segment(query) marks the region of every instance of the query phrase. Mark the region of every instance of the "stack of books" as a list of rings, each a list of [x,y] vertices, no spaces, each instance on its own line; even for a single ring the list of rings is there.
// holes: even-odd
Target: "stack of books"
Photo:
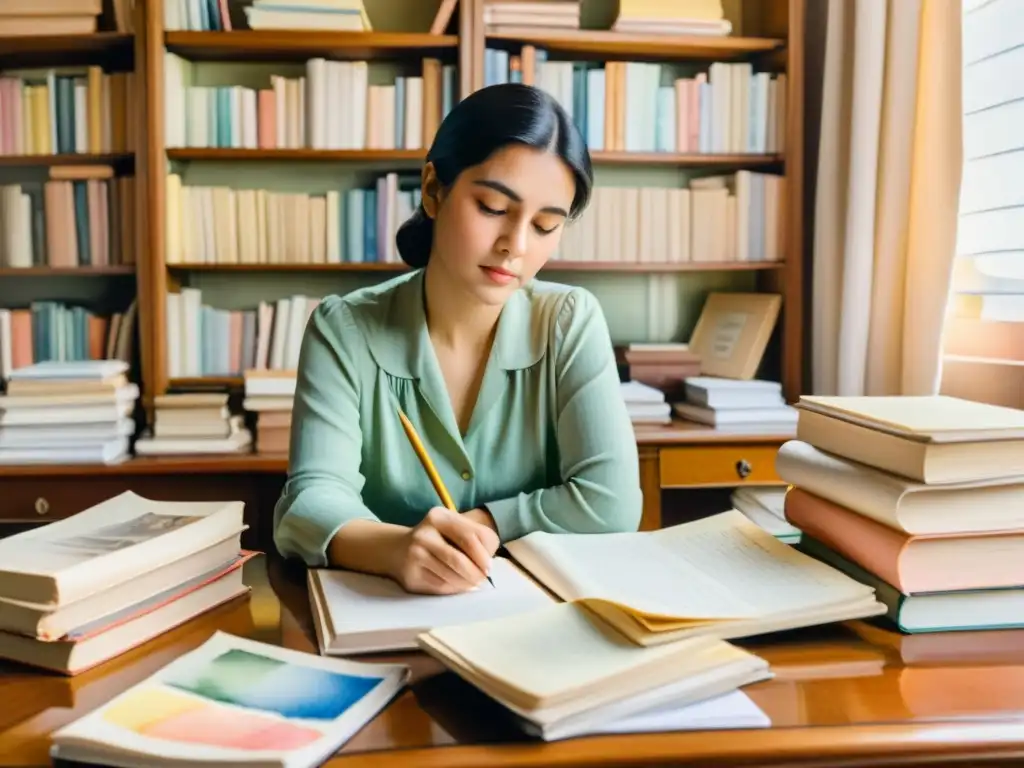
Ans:
[[[887,622],[906,633],[1024,627],[1024,427],[1024,411],[948,397],[804,397],[800,399],[797,439],[784,444],[778,453],[776,470],[781,479],[793,485],[785,499],[785,517],[804,534],[799,548],[873,588],[888,608]]]
[[[240,502],[155,502],[127,492],[70,517],[0,540],[0,658],[73,675],[107,661],[219,605],[249,592],[242,580],[241,565],[254,554],[241,549],[244,505]]]
[[[612,28],[614,32],[645,34],[726,36],[732,33],[732,23],[724,18],[723,0],[619,0],[617,17]]]
[[[246,371],[244,376],[245,396],[242,407],[256,415],[256,453],[287,453],[289,449],[292,411],[297,377],[295,371],[277,371],[264,369]]]
[[[242,414],[231,414],[227,393],[175,393],[155,397],[155,412],[153,426],[134,444],[137,455],[232,454],[247,452],[252,446],[252,434],[245,426]]]
[[[47,463],[116,463],[130,456],[130,440],[136,428],[132,416],[139,393],[138,385],[127,381],[128,364],[121,360],[90,360],[77,362],[47,361],[17,368],[11,372],[5,395],[0,396],[0,464]]]
[[[83,35],[96,33],[98,18],[104,10],[102,0],[4,0],[0,5],[0,36],[39,36],[79,34]],[[124,20],[125,0],[119,0],[112,5],[119,22]]]
[[[538,30],[575,30],[580,28],[580,14],[581,0],[486,0],[483,10],[483,19],[487,32],[496,34],[517,29]]]
[[[244,9],[249,28],[253,30],[309,30],[343,32],[371,32],[372,26],[363,5],[363,0],[305,0],[300,4],[283,3],[278,0],[254,0],[252,4]],[[220,13],[221,24],[230,23],[228,14]]]
[[[685,401],[672,404],[675,411],[682,418],[721,429],[740,428],[746,431],[752,430],[789,433],[796,427],[797,412],[784,401],[780,382],[753,379],[747,380],[705,376],[688,378],[685,383]]]
[[[638,381],[629,381],[620,383],[620,389],[633,425],[654,424],[669,424],[671,420],[671,407],[667,402],[664,393],[660,390]]]
[[[670,399],[683,396],[685,380],[700,374],[700,357],[684,343],[632,343],[616,350],[619,366],[623,368],[629,380],[640,382],[660,390]]]

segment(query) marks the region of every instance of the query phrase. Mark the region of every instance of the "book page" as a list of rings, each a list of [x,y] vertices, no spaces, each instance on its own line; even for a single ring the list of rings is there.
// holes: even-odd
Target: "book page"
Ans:
[[[350,571],[319,569],[316,573],[321,588],[327,622],[332,634],[343,635],[348,632],[364,632],[402,628],[423,628],[476,621],[520,613],[552,604],[554,599],[506,558],[493,559],[491,575],[494,587],[485,582],[470,592],[445,596],[410,594],[391,579]]]
[[[682,677],[678,665],[692,666],[696,672],[743,655],[742,651],[724,642],[706,639],[648,647],[638,646],[619,634],[581,607],[570,603],[556,603],[544,609],[519,616],[434,629],[428,635],[470,666],[475,674],[504,684],[511,699],[526,697],[543,701],[542,708],[562,701],[585,695],[585,691],[625,675],[634,680],[639,671],[671,663],[675,671],[665,677]]]
[[[655,532],[618,534],[537,536],[540,541],[530,541],[536,533],[508,545],[509,551],[532,571],[535,566],[561,579],[572,596],[565,599],[593,598],[611,601],[647,615],[691,619],[732,619],[764,617],[783,612],[812,609],[872,594],[871,589],[782,543],[734,510]]]

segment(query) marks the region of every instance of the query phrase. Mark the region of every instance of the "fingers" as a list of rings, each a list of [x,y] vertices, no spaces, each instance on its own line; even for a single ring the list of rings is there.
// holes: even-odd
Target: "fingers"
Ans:
[[[446,540],[436,528],[428,525],[420,527],[413,533],[413,541],[409,557],[420,566],[428,568],[442,579],[452,584],[461,590],[472,588],[481,582],[485,575],[467,556]]]
[[[497,544],[490,550],[482,537],[486,533],[493,534],[493,531],[455,512],[442,508],[436,508],[428,511],[428,520],[447,541],[462,554],[469,559],[482,576],[489,574],[493,554],[497,548]]]

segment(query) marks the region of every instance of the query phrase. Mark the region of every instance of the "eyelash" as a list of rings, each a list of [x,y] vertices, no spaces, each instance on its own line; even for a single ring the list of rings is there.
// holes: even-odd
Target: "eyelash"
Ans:
[[[507,211],[492,209],[483,203],[478,201],[477,206],[485,215],[494,216],[499,216],[504,215]],[[548,235],[553,233],[557,228],[557,226],[546,230],[534,224],[534,229],[541,235]]]

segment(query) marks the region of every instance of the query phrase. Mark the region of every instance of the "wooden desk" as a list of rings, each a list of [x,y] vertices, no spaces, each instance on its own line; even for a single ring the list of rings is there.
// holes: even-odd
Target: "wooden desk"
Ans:
[[[958,761],[1007,765],[1024,760],[1024,632],[988,633],[988,643],[965,643],[966,634],[927,637],[924,649],[896,648],[858,636],[867,625],[855,622],[789,634],[746,644],[772,662],[776,678],[744,689],[773,720],[771,729],[602,736],[546,744],[530,742],[503,723],[499,708],[432,660],[419,654],[382,657],[407,661],[413,668],[413,683],[327,763],[334,768],[464,766],[787,765],[951,765]],[[39,766],[48,762],[49,735],[204,641],[217,629],[299,650],[316,652],[302,573],[287,569],[276,559],[258,558],[246,565],[245,577],[254,590],[250,597],[223,607],[94,670],[69,679],[0,664],[0,761],[6,766]]]
[[[287,455],[244,454],[235,456],[202,456],[135,458],[118,465],[44,465],[0,466],[0,489],[4,502],[0,507],[0,536],[4,527],[34,525],[68,516],[129,489],[148,498],[167,500],[244,500],[248,530],[244,545],[253,548],[269,547],[273,507],[281,491],[287,469]],[[650,530],[662,527],[662,490],[684,488],[725,488],[746,484],[780,483],[773,466],[778,447],[793,435],[730,433],[678,420],[670,426],[636,427],[644,505],[641,529]]]

